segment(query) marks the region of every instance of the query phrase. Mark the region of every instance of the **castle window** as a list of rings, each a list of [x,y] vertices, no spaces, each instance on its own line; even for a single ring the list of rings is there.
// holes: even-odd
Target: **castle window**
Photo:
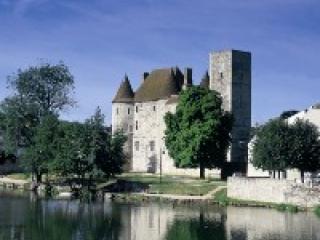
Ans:
[[[223,72],[220,72],[220,78],[223,79],[224,75],[223,77]]]
[[[130,115],[130,108],[128,108],[128,115]]]
[[[149,145],[150,147],[150,151],[155,151],[155,141],[150,141]]]
[[[156,111],[156,106],[153,106],[153,111]]]
[[[139,127],[138,122],[137,120],[136,122],[136,129],[137,131]]]
[[[136,106],[136,113],[138,113],[139,109],[138,110],[138,106]]]
[[[130,133],[134,132],[133,131],[133,126],[131,125],[130,124],[129,129]]]
[[[139,151],[139,141],[136,141],[135,144],[135,150],[138,151]]]
[[[119,108],[116,109],[116,114],[119,115]]]

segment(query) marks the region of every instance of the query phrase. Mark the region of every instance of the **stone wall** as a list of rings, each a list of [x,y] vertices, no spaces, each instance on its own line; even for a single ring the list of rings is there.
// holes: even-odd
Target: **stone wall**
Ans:
[[[312,207],[320,204],[320,187],[311,187],[307,185],[287,180],[282,180],[266,178],[267,179],[254,178],[230,177],[227,184],[228,186],[227,195],[231,198],[254,201],[278,203],[285,203],[292,204],[304,207]]]

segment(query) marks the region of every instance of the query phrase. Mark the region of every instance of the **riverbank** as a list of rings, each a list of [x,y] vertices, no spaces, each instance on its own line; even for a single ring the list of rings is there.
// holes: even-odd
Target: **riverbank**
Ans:
[[[283,211],[295,212],[299,211],[314,210],[319,215],[320,211],[319,207],[312,208],[300,207],[292,204],[276,203],[257,201],[252,201],[236,199],[227,197],[227,187],[226,182],[218,179],[211,179],[201,180],[197,178],[186,176],[170,176],[166,175],[161,177],[159,175],[151,174],[129,173],[117,177],[117,178],[97,184],[97,190],[105,200],[109,200],[125,202],[171,202],[177,204],[213,204],[225,206],[229,205],[243,207],[260,207],[277,209]],[[72,194],[67,188],[59,186],[55,186],[55,198],[71,198]],[[7,181],[26,183],[30,182],[27,177],[21,174],[16,174],[11,177],[10,175],[4,178]]]

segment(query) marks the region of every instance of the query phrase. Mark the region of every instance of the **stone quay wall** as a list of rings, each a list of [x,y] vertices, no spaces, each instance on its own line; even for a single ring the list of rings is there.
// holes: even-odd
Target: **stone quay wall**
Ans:
[[[227,183],[227,196],[231,198],[252,201],[293,204],[303,207],[312,207],[316,206],[320,204],[320,186],[311,186],[306,184],[296,183],[295,181],[283,180],[267,178],[256,178],[234,177],[229,177]]]

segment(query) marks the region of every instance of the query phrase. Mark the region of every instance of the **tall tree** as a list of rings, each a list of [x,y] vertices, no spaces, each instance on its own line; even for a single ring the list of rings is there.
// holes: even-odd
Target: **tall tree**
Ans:
[[[25,147],[31,144],[31,140],[34,128],[41,122],[42,118],[49,114],[59,114],[61,111],[74,104],[71,94],[72,94],[74,81],[73,78],[68,69],[62,62],[56,65],[44,64],[39,66],[31,67],[25,70],[20,70],[15,74],[8,77],[8,87],[12,90],[13,94],[5,99],[0,105],[0,109],[4,116],[5,127],[4,130],[6,152],[17,154],[17,149]]]
[[[290,137],[289,141],[290,147],[290,167],[299,169],[301,172],[301,178],[304,182],[304,172],[308,171],[313,172],[320,169],[320,135],[318,130],[316,126],[310,122],[301,120],[297,120],[294,124],[290,125]]]
[[[181,93],[179,97],[177,108],[175,113],[168,113],[165,117],[166,128],[165,135],[165,140],[166,146],[170,155],[174,160],[177,167],[185,168],[189,167],[193,168],[200,167],[200,178],[205,178],[205,168],[221,168],[226,159],[227,152],[231,139],[230,131],[231,133],[233,119],[230,113],[223,110],[221,97],[217,92],[199,87],[191,87]]]
[[[317,127],[307,121],[299,120],[289,125],[287,121],[280,118],[276,118],[271,120],[259,128],[255,140],[253,150],[253,158],[252,162],[254,166],[265,170],[276,171],[281,171],[292,168],[298,168],[301,172],[301,178],[303,182],[304,171],[308,171],[312,172],[320,169],[320,136]]]
[[[124,145],[126,141],[125,135],[120,132],[115,133],[112,137],[104,125],[104,116],[101,112],[101,109],[98,107],[95,113],[86,123],[89,127],[91,132],[91,162],[94,163],[95,168],[96,172],[101,172],[109,178],[109,177],[122,172],[122,168],[126,160],[126,157],[123,150]]]
[[[32,143],[24,149],[24,153],[23,156],[24,160],[22,165],[31,172],[35,174],[37,182],[42,182],[42,175],[46,173],[47,175],[49,172],[49,168],[50,162],[54,160],[56,152],[57,138],[57,133],[59,126],[59,121],[56,115],[52,114],[44,116],[41,122],[35,129],[34,134],[32,138]]]
[[[289,154],[290,144],[288,140],[290,135],[288,131],[289,127],[287,122],[279,118],[273,119],[258,128],[256,134],[254,142],[252,163],[256,167],[265,170],[275,171],[273,170],[281,171],[285,170],[289,165],[290,158]]]
[[[61,122],[59,126],[58,133],[56,150],[56,154],[54,160],[50,164],[50,169],[54,172],[59,176],[63,176],[70,180],[70,184],[73,184],[74,177],[76,181],[83,186],[85,182],[86,175],[92,171],[93,165],[89,158],[91,153],[90,144],[90,132],[85,124],[76,122]]]
[[[33,104],[37,106],[38,113],[39,117],[44,116],[48,113],[59,113],[59,111],[64,110],[67,106],[71,106],[75,103],[70,96],[73,90],[74,79],[67,66],[62,63],[52,65],[47,63],[42,65],[29,68],[23,71],[18,69],[18,73],[8,77],[9,86],[14,91],[14,95],[18,96],[23,99],[25,104]]]

